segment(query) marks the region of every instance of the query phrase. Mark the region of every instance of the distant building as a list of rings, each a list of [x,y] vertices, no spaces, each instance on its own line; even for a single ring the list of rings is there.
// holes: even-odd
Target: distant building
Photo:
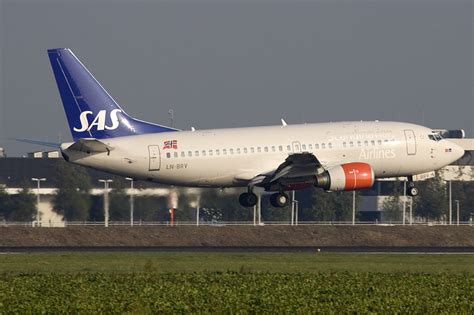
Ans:
[[[41,151],[29,152],[27,155],[28,158],[59,158],[60,156],[60,152],[56,150],[54,151]]]

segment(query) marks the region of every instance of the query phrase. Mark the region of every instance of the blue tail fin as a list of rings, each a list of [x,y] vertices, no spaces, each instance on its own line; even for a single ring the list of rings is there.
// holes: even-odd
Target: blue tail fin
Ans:
[[[70,49],[64,48],[49,49],[48,53],[70,128],[74,140],[82,138],[95,138],[100,139],[141,134],[174,131],[178,130],[167,127],[138,120],[127,115],[107,92],[92,75],[73,53]]]

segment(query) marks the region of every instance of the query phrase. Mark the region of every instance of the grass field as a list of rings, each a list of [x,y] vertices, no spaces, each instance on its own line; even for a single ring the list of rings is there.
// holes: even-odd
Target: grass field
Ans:
[[[24,253],[0,255],[0,313],[128,313],[135,314],[158,313],[336,313],[443,313],[472,314],[474,310],[474,255],[464,254],[346,254],[324,253],[189,253],[82,253]]]
[[[406,272],[415,273],[419,272],[428,273],[467,273],[474,274],[474,254],[403,254],[391,253],[383,254],[347,253],[259,253],[177,252],[85,252],[62,253],[24,253],[4,254],[0,255],[0,272],[7,273],[41,273],[116,272],[120,273],[155,272],[163,273],[217,271],[277,272],[289,273],[342,271],[355,272]]]

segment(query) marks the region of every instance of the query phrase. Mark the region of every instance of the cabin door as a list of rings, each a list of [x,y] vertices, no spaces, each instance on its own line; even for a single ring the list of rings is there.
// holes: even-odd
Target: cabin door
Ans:
[[[406,129],[408,130],[404,130],[406,140],[406,144],[407,154],[410,155],[415,155],[416,153],[416,140],[415,135],[413,130],[412,130]]]
[[[156,171],[160,170],[161,165],[161,161],[160,150],[158,145],[150,145],[149,147],[148,145],[149,155],[149,171]]]

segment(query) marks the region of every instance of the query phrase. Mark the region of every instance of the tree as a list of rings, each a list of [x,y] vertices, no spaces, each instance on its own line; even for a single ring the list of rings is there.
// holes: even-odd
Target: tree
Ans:
[[[110,202],[109,212],[109,216],[110,220],[121,221],[130,220],[130,208],[129,197],[126,193],[125,190],[127,183],[124,178],[120,177],[114,177],[113,181],[110,188],[113,188],[109,194]],[[102,207],[103,205],[103,197],[102,199]]]
[[[0,186],[0,219],[7,219],[12,209],[12,200],[10,196],[6,191],[4,186]]]
[[[183,189],[179,189],[177,193],[178,197],[178,207],[175,211],[175,217],[177,221],[188,221],[195,220],[195,209],[191,208],[190,202],[190,198],[188,196],[187,192]]]
[[[12,196],[11,203],[11,210],[7,217],[8,220],[13,221],[29,221],[33,220],[33,217],[36,217],[37,210],[36,197],[31,193],[27,182],[23,182],[21,189],[17,195]]]
[[[230,192],[217,189],[203,189],[201,195],[200,203],[201,211],[201,219],[209,221],[221,221],[219,220],[228,221],[247,221],[252,219],[253,213],[250,209],[242,207],[238,202],[238,195],[242,192],[238,190],[231,190]]]
[[[76,220],[83,221],[89,219],[89,212],[91,204],[90,191],[91,186],[90,177],[84,168],[61,161],[57,165],[55,175],[58,188],[57,193],[53,201],[54,209],[56,212],[63,215],[65,219],[71,221]]]
[[[383,203],[382,207],[383,211],[383,219],[389,221],[398,221],[402,220],[402,203],[400,199],[400,196],[402,192],[402,188],[400,187],[400,183],[398,180],[393,183],[393,188],[391,193],[388,197]]]
[[[135,200],[134,219],[137,221],[159,221],[164,222],[169,220],[169,217],[166,198],[161,196],[136,196]]]
[[[434,219],[438,220],[447,214],[448,202],[446,187],[446,182],[443,181],[439,173],[437,171],[435,177],[419,183],[420,191],[420,195],[413,199],[414,202],[413,209],[415,215],[427,219]]]
[[[310,221],[342,221],[351,219],[352,215],[352,192],[327,192],[318,188],[313,188],[311,207],[303,209],[302,214],[302,219]]]

